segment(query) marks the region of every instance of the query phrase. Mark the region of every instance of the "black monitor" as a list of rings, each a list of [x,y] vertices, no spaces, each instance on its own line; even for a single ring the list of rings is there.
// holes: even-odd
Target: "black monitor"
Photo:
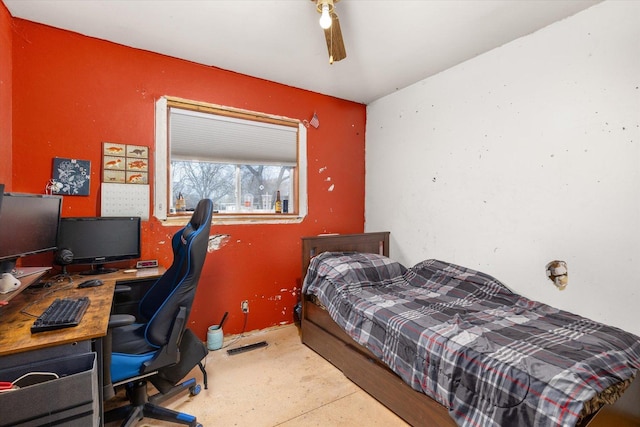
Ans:
[[[0,273],[11,273],[15,268],[16,260],[21,257],[56,250],[56,239],[59,226],[62,201],[62,196],[39,195],[35,194],[5,193],[3,197],[0,212]]]
[[[67,249],[74,255],[71,264],[83,264],[92,265],[92,270],[80,272],[81,274],[88,275],[108,273],[118,271],[114,268],[106,269],[103,264],[139,258],[141,254],[140,245],[141,236],[140,217],[76,217],[74,218],[62,218],[60,224],[60,231],[58,237],[58,246],[60,250]]]

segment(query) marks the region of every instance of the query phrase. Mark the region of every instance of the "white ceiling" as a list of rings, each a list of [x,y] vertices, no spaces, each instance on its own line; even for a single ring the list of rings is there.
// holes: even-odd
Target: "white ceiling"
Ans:
[[[330,65],[323,33],[318,23],[319,15],[311,0],[2,0],[13,16],[125,45],[155,52],[365,104],[499,46],[572,15],[602,0],[343,0],[336,4],[347,53],[347,59]]]

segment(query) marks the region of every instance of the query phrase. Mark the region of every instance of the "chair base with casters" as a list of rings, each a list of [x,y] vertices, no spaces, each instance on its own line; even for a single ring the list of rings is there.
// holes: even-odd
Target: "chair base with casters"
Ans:
[[[173,387],[170,391],[163,393],[158,393],[152,396],[148,396],[147,389],[148,385],[146,379],[142,378],[127,382],[125,386],[126,394],[130,404],[125,406],[116,408],[105,413],[105,421],[107,423],[118,420],[124,420],[121,425],[122,427],[129,426],[133,426],[139,421],[146,417],[195,427],[203,427],[197,420],[195,416],[172,410],[160,406],[161,403],[183,392],[189,391],[192,396],[199,394],[201,388],[196,382],[195,378],[189,379]],[[204,369],[201,364],[200,367],[204,373]]]
[[[124,386],[129,404],[124,406],[113,409],[105,413],[105,422],[112,422],[118,420],[123,420],[120,426],[134,426],[137,422],[146,417],[195,427],[203,427],[197,421],[195,416],[171,410],[160,406],[161,403],[177,395],[188,391],[193,396],[200,394],[201,388],[194,377],[175,385],[197,365],[203,376],[204,388],[208,388],[207,373],[201,361],[207,356],[208,350],[204,343],[197,338],[190,329],[185,329],[180,341],[179,349],[180,361],[176,364],[160,368],[151,372],[113,384],[105,384],[105,395],[108,399],[115,395],[114,388]],[[126,315],[113,315],[110,324],[112,326],[120,326],[131,322],[132,316]],[[159,392],[152,396],[148,396],[148,382],[152,383]],[[183,320],[183,312],[178,316],[178,320]],[[107,352],[107,355],[111,353],[110,347]],[[110,368],[105,371],[110,375]],[[110,366],[110,359],[106,366]]]

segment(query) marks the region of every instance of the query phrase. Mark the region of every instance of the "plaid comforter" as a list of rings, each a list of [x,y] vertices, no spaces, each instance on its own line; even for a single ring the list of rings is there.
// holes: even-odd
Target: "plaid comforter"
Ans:
[[[573,426],[577,422],[584,403],[610,385],[633,377],[640,366],[640,338],[624,331],[525,298],[512,292],[496,279],[486,274],[437,260],[426,260],[408,269],[390,259],[378,255],[357,253],[322,253],[312,260],[303,287],[303,293],[316,295],[335,321],[356,341],[370,350],[415,389],[423,392],[451,410],[450,415],[460,426]]]

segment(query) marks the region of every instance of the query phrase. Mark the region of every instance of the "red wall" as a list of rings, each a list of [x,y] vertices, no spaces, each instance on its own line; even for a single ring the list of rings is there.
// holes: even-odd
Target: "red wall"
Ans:
[[[12,131],[12,31],[11,27],[12,19],[4,4],[0,1],[0,183],[4,183],[7,189],[11,189]]]
[[[217,323],[225,311],[230,311],[224,333],[238,333],[242,329],[244,317],[240,310],[240,301],[249,300],[250,311],[246,331],[293,322],[292,310],[299,296],[301,281],[300,237],[330,232],[347,233],[363,232],[364,226],[365,131],[366,109],[363,105],[153,53],[130,48],[14,18],[15,31],[20,35],[13,38],[13,187],[15,191],[42,192],[52,173],[52,161],[55,156],[92,160],[91,192],[89,197],[69,196],[64,199],[64,216],[99,216],[100,198],[100,163],[102,142],[106,141],[154,147],[154,103],[161,96],[168,95],[308,120],[316,111],[321,124],[318,129],[308,128],[308,148],[309,214],[301,224],[214,226],[211,233],[225,233],[231,236],[226,246],[208,255],[190,320],[192,329],[203,339],[209,325]],[[164,226],[153,218],[143,224],[143,259],[157,258],[165,267],[171,262],[170,238],[177,228]]]

